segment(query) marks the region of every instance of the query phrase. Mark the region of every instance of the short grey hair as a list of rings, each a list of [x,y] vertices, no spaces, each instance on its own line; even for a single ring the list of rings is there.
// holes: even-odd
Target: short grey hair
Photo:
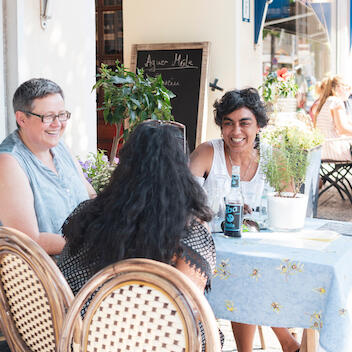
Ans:
[[[33,78],[21,84],[16,90],[13,97],[13,106],[14,112],[19,111],[31,111],[33,102],[35,99],[42,98],[52,94],[60,94],[64,100],[64,95],[62,90],[60,86],[54,82],[50,80],[42,78]]]

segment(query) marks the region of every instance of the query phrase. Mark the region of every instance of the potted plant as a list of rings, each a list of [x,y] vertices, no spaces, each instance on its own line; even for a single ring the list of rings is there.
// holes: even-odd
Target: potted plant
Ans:
[[[92,186],[97,193],[101,192],[104,188],[110,181],[111,176],[113,172],[119,161],[116,157],[109,163],[108,158],[103,150],[98,149],[97,153],[89,153],[88,158],[83,162],[79,157],[78,160],[82,169],[85,177]]]
[[[261,131],[261,139],[263,143],[261,150],[261,167],[268,183],[274,189],[274,193],[268,194],[268,215],[270,228],[277,230],[295,230],[303,227],[307,211],[308,195],[301,193],[302,186],[307,180],[307,170],[312,158],[314,149],[319,147],[322,144],[323,138],[315,129],[310,130],[304,125],[296,122],[289,125],[285,125],[269,126]],[[318,167],[317,176],[318,176],[319,169]]]
[[[264,77],[263,84],[259,88],[262,92],[262,96],[265,102],[271,107],[273,114],[271,117],[271,122],[275,122],[278,113],[289,110],[296,111],[296,102],[295,97],[298,91],[298,87],[295,81],[295,78],[293,73],[289,71],[285,67],[272,72],[268,72],[264,73]]]
[[[104,100],[102,108],[105,122],[114,125],[115,123],[117,132],[114,138],[110,158],[110,162],[115,158],[120,140],[126,140],[130,132],[141,122],[148,119],[173,120],[171,112],[172,107],[170,101],[175,95],[166,88],[162,80],[161,75],[154,77],[144,77],[143,70],[137,68],[137,73],[128,71],[117,59],[115,67],[110,67],[104,64],[101,67],[101,72],[97,76],[99,79],[93,87],[93,89],[103,88],[104,92]],[[120,137],[119,133],[123,125],[124,132]]]

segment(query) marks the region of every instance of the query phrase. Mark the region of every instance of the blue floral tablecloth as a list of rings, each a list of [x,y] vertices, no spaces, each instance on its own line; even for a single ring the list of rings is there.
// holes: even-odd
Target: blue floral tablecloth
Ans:
[[[327,352],[352,352],[352,327],[351,323],[352,301],[352,237],[339,235],[330,231],[316,230],[327,221],[308,220],[304,231],[297,233],[273,233],[245,234],[241,239],[227,238],[220,234],[214,234],[217,256],[217,265],[211,291],[207,296],[217,318],[252,324],[283,327],[296,327],[317,329],[320,334],[319,343]]]

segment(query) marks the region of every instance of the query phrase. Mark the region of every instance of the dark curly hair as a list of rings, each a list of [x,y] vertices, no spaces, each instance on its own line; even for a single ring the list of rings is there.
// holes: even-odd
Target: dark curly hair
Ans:
[[[214,106],[214,114],[215,122],[218,126],[222,127],[223,118],[227,115],[238,109],[245,107],[249,109],[255,116],[257,121],[258,126],[261,128],[266,126],[268,122],[268,117],[266,113],[266,109],[265,105],[261,99],[258,91],[254,88],[245,88],[247,89],[229,91],[224,94],[220,100],[215,101]]]
[[[88,201],[74,212],[66,221],[62,228],[71,255],[75,255],[84,246],[88,246],[86,263],[92,262],[92,258],[99,258],[96,270],[117,261],[132,257],[139,257],[148,258],[172,264],[176,254],[180,254],[179,242],[185,235],[185,228],[193,216],[205,221],[211,221],[211,211],[206,205],[206,196],[200,185],[196,182],[188,168],[188,159],[183,150],[183,137],[178,128],[168,124],[160,124],[156,121],[143,122],[137,126],[120,152],[120,161],[114,172],[110,183],[95,199]]]

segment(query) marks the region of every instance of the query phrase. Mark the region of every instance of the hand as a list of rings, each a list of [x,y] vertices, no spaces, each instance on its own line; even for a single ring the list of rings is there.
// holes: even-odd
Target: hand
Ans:
[[[252,209],[248,206],[250,205],[244,204],[244,215],[249,214],[253,213],[252,212]]]

